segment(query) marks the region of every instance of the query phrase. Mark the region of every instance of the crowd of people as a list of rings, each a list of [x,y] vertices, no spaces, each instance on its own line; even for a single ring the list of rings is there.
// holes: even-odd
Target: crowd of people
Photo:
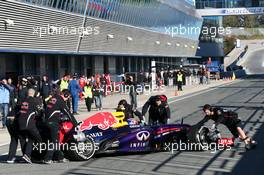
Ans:
[[[47,76],[43,76],[41,86],[39,86],[35,77],[22,77],[18,89],[12,84],[12,80],[1,79],[0,90],[1,100],[1,108],[3,108],[3,128],[7,127],[9,133],[11,138],[7,163],[14,163],[16,159],[16,152],[19,142],[20,142],[23,160],[28,163],[32,163],[32,158],[31,158],[33,143],[38,143],[45,142],[40,132],[38,127],[40,123],[45,126],[46,133],[48,133],[48,140],[54,145],[59,145],[59,132],[62,122],[70,120],[75,129],[79,124],[73,115],[77,113],[78,106],[77,108],[79,96],[84,96],[87,106],[89,106],[93,97],[97,95],[103,96],[104,92],[100,83],[95,80],[93,85],[93,79],[83,77],[82,76],[78,83],[76,74],[75,73],[69,81],[69,76],[65,76],[54,84],[50,84]],[[149,124],[166,124],[170,116],[170,111],[167,102],[167,97],[164,95],[159,95],[155,96],[152,96],[145,104],[141,113],[136,108],[125,100],[121,100],[118,104],[116,111],[120,111],[124,112],[126,120],[133,119],[135,114],[137,116],[141,124],[145,124],[145,118],[144,116],[148,110],[151,123]],[[42,161],[45,164],[50,164],[54,158],[54,153],[57,152],[56,157],[56,162],[67,162],[68,160],[64,158],[63,152],[58,149],[58,146],[53,146],[52,148],[48,149]],[[70,99],[72,99],[72,111],[69,107]],[[98,110],[101,110],[101,104],[98,104]],[[132,85],[133,81],[130,76],[129,80]],[[83,84],[81,82],[81,78],[83,79]]]

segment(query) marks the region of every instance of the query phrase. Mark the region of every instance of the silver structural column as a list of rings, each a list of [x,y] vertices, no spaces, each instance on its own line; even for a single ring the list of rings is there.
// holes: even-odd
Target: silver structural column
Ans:
[[[87,12],[88,8],[89,0],[86,1],[86,6],[85,10],[84,15],[82,26],[83,29],[85,27]],[[76,51],[77,54],[79,51],[81,42],[83,35],[82,33],[81,35],[79,35],[77,46]]]

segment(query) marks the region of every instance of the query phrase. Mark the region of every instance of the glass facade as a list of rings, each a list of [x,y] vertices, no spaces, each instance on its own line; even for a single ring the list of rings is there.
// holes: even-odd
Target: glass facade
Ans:
[[[186,2],[192,5],[195,5],[195,0],[185,0]]]
[[[200,41],[207,42],[211,42],[222,43],[223,41],[223,40],[222,36],[217,33],[216,30],[223,26],[223,17],[221,16],[211,16],[207,17],[204,17],[203,27],[205,27],[212,30],[212,29],[217,28],[209,33],[203,32],[203,29],[200,36]],[[211,36],[213,35],[214,37]]]
[[[124,24],[130,25],[154,31],[169,34],[165,31],[169,28],[176,27],[202,27],[202,20],[199,16],[195,16],[195,7],[190,4],[191,0],[162,0],[164,1],[156,0],[17,0],[24,2],[36,5],[47,7],[79,14],[84,14],[88,3],[87,15],[91,17],[98,18],[119,23]],[[186,35],[182,35],[179,37],[184,37],[195,40],[198,40],[199,36],[199,32]],[[194,11],[190,13],[186,13],[183,9],[186,8],[193,10]],[[177,9],[175,6],[181,6],[185,8],[181,9]]]
[[[199,9],[204,9],[209,8],[207,9],[214,8],[234,8],[253,7],[264,7],[264,0],[196,0],[196,8]],[[203,27],[211,28],[214,27],[218,28],[220,27],[224,27],[224,23],[226,19],[224,16],[207,16],[202,18],[204,19],[203,23]],[[211,37],[211,36],[207,34],[203,34],[203,32],[201,32],[200,39],[200,41],[205,42],[213,42],[222,43],[223,41],[223,36],[217,35],[215,37]],[[256,19],[260,18],[262,16],[260,15],[256,15]],[[245,16],[240,16],[242,21],[244,20]],[[238,27],[246,27],[244,26],[235,26]],[[258,23],[257,20],[256,23]]]
[[[212,8],[232,8],[249,7],[264,7],[264,0],[196,0],[196,7],[197,9]]]

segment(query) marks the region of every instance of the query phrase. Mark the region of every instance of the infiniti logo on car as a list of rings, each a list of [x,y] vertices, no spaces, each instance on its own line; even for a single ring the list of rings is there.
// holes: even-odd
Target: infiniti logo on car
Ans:
[[[142,132],[138,132],[136,136],[137,138],[137,140],[141,141],[145,141],[149,139],[150,135],[151,134],[147,131],[140,131]]]

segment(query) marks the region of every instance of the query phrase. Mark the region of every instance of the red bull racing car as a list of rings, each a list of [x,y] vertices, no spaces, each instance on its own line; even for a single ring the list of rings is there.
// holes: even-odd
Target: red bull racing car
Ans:
[[[63,121],[60,132],[60,145],[72,145],[63,150],[66,156],[71,160],[88,160],[96,154],[113,152],[124,153],[135,152],[170,151],[170,143],[176,143],[183,142],[185,143],[190,142],[190,137],[191,125],[180,123],[182,124],[171,124],[155,126],[142,125],[138,125],[137,122],[124,121],[124,112],[101,112],[92,116],[81,122],[77,128],[73,128],[72,123]],[[202,145],[206,143],[224,141],[220,139],[219,132],[214,133],[210,132],[208,128],[203,127],[197,132],[195,132],[193,142],[197,142]],[[227,144],[232,144],[229,141]]]

